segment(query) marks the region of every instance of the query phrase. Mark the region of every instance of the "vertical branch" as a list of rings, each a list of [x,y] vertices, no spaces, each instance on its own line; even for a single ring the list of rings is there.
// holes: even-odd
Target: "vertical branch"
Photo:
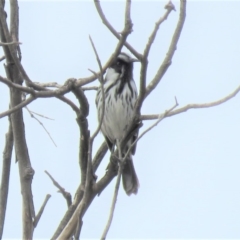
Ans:
[[[23,239],[32,239],[33,229],[33,220],[35,217],[34,207],[31,187],[33,175],[34,175],[34,171],[31,165],[25,135],[25,131],[23,117],[22,109],[20,109],[12,114],[11,115],[11,119],[13,131],[15,151],[18,162],[21,188],[22,198],[22,207],[23,235],[22,234]],[[11,88],[11,107],[18,105],[21,101],[21,91]],[[10,69],[11,78],[14,81],[19,82],[19,77],[18,72],[15,67],[15,69]]]
[[[89,113],[89,104],[87,99],[83,91],[79,88],[74,88],[72,91],[78,100],[80,105],[80,109],[79,113],[77,117],[77,122],[79,126],[80,130],[80,137],[79,156],[79,163],[81,171],[81,182],[84,186],[85,185],[86,175],[87,166],[88,152],[88,141],[89,137],[88,122],[87,117]]]
[[[10,34],[12,38],[13,41],[18,41],[18,32],[19,20],[19,16],[18,5],[17,0],[10,0],[10,12],[11,10],[10,17]]]
[[[24,239],[32,239],[33,233],[33,220],[35,217],[34,206],[33,202],[31,186],[32,180],[34,173],[30,160],[26,141],[22,109],[19,110],[10,115],[12,125],[14,144],[16,155],[18,161],[22,198],[22,222],[23,226],[22,237]],[[14,46],[9,45],[4,47],[5,56],[7,61],[7,64],[6,68],[7,74],[13,83],[22,84],[23,80],[19,71],[18,67],[19,60],[17,57],[17,52]],[[3,4],[1,0],[0,5],[0,28],[1,40],[4,42],[8,42],[12,41],[6,21],[6,15],[3,8]],[[19,10],[18,9],[17,1],[12,0],[11,3],[11,14],[17,14],[15,17],[11,15],[11,34],[17,37],[18,35],[18,17],[18,13],[15,12]],[[22,102],[22,93],[18,89],[10,88],[11,108],[16,106]]]
[[[0,239],[2,239],[3,230],[4,226],[5,216],[7,206],[7,202],[9,185],[10,172],[11,160],[13,145],[13,135],[11,123],[9,120],[9,129],[7,135],[6,133],[6,138],[5,147],[3,153],[3,154],[2,175],[0,193]]]
[[[18,42],[19,38],[18,25],[19,27],[19,12],[18,1],[16,0],[10,0],[10,8],[11,12],[10,17],[11,17],[10,22],[10,33],[13,41],[14,41]],[[21,53],[20,46],[18,45],[16,45],[16,49],[18,53],[19,59],[21,62]]]
[[[171,1],[165,6],[166,11],[164,15],[157,21],[153,30],[153,31],[149,37],[149,39],[144,50],[143,56],[141,60],[140,82],[139,101],[139,103],[138,108],[139,106],[138,112],[144,100],[146,89],[147,67],[148,69],[148,56],[152,45],[154,41],[157,34],[158,30],[160,26],[168,17],[172,10],[176,11],[175,10],[175,8]]]
[[[168,68],[171,64],[173,56],[177,48],[177,44],[181,34],[185,20],[186,14],[186,0],[180,0],[180,8],[179,19],[175,30],[173,36],[168,50],[166,56],[163,61],[156,74],[154,78],[147,87],[146,90],[145,94],[145,98],[150,94],[152,90],[156,87],[161,80]]]
[[[131,12],[131,0],[126,0],[125,15],[125,26],[129,26],[129,29],[133,30],[132,29],[132,24],[133,26],[131,19],[131,14],[130,16]]]
[[[110,209],[110,213],[108,221],[101,238],[101,240],[105,240],[108,232],[110,228],[112,221],[115,208],[117,200],[117,196],[119,191],[119,189],[122,173],[123,165],[123,161],[121,149],[121,144],[118,139],[117,142],[117,144],[119,160],[119,165],[117,179],[115,187],[114,194],[111,207]]]

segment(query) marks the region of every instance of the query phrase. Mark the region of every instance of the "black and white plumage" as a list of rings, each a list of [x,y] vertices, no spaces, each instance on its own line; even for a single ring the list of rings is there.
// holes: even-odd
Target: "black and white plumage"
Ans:
[[[117,140],[121,142],[128,132],[134,113],[134,108],[137,98],[137,89],[133,77],[133,63],[139,60],[131,58],[127,53],[120,53],[117,58],[108,69],[105,78],[103,86],[105,98],[105,107],[102,125],[101,126],[101,130],[107,142],[110,151],[113,151],[115,145]],[[122,175],[123,187],[128,195],[137,193],[139,185],[138,179],[135,171],[132,159],[132,154],[134,154],[135,149],[133,149],[127,158],[123,170]],[[102,91],[100,87],[97,93],[96,102],[98,113],[98,119],[100,122],[102,110]],[[122,150],[123,155],[127,152],[129,145],[137,138],[134,135],[129,141],[126,148]]]

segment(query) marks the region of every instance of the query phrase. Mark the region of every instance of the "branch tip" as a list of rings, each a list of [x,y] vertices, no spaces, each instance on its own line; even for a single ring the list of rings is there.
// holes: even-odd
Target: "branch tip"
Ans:
[[[170,1],[165,5],[165,7],[164,8],[170,11],[173,11],[171,10],[176,11],[174,4]]]

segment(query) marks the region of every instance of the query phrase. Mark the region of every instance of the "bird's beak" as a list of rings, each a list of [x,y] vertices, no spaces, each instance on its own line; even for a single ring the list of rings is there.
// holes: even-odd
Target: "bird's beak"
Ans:
[[[138,59],[133,58],[132,57],[131,62],[140,62]]]

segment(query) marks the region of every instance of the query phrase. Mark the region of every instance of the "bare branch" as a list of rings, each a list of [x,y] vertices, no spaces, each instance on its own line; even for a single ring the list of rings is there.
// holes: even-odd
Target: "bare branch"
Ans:
[[[1,76],[0,77],[0,82],[4,83],[5,84],[10,87],[13,87],[27,93],[31,94],[35,94],[36,92],[31,88],[22,86],[22,85],[14,83],[10,80]]]
[[[125,25],[123,31],[122,31],[120,36],[119,41],[114,52],[111,56],[109,60],[107,62],[102,68],[102,72],[105,73],[106,69],[109,67],[112,62],[119,54],[122,48],[125,43],[128,36],[132,31],[132,26],[133,25],[129,24],[129,21],[125,21]],[[94,75],[87,78],[83,78],[79,79],[75,82],[75,87],[79,87],[87,84],[97,79],[96,75],[98,76],[100,74],[99,72],[95,75],[94,73]]]
[[[9,123],[9,127],[8,132],[6,135],[6,140],[4,149],[3,154],[2,173],[1,185],[0,190],[0,239],[2,239],[2,236],[4,227],[5,215],[7,207],[7,201],[8,195],[9,183],[10,173],[11,161],[13,146],[13,134],[10,120]]]
[[[100,71],[100,75],[98,77],[100,84],[101,91],[102,97],[102,104],[101,117],[100,117],[98,126],[96,130],[93,134],[90,139],[90,144],[92,145],[94,139],[100,131],[103,120],[105,108],[105,94],[103,84],[103,76],[102,65],[98,54],[94,44],[90,36],[89,37],[90,41],[95,54]]]
[[[47,203],[51,196],[50,194],[47,194],[43,203],[39,211],[34,220],[33,225],[35,229],[40,219],[45,208]]]
[[[54,120],[54,119],[47,117],[41,114],[35,112],[31,110],[29,110],[30,112],[31,113],[39,116],[40,117],[50,120]]]
[[[176,28],[166,56],[158,70],[155,76],[152,81],[151,81],[147,87],[145,95],[145,98],[150,94],[152,90],[156,87],[161,80],[171,63],[174,53],[177,48],[177,44],[180,37],[181,32],[184,24],[186,13],[186,0],[181,0],[180,9],[180,13],[178,23]]]
[[[166,116],[168,114],[172,112],[178,105],[178,103],[176,97],[175,98],[175,105],[168,110],[166,110],[164,114],[159,114],[157,119],[158,119],[157,121],[144,131],[143,131],[138,137],[131,145],[128,149],[128,150],[124,157],[124,160],[126,160],[126,159],[129,154],[131,150],[138,141],[148,132],[153,128],[158,125],[159,122],[163,120]]]
[[[22,200],[22,239],[32,239],[33,233],[33,220],[35,217],[35,213],[31,186],[34,173],[34,169],[32,168],[25,136],[25,131],[24,127],[23,116],[21,107],[28,101],[26,100],[23,104],[21,97],[22,95],[20,91],[14,88],[10,88],[11,100],[11,107],[10,111],[17,107],[19,110],[10,115],[13,132],[15,152],[18,160],[19,173],[19,177],[21,186]],[[15,66],[21,67],[20,61],[17,55],[18,46],[12,45],[3,46],[4,53],[6,58],[7,66],[5,67],[8,78],[16,84],[22,84],[23,80],[24,73]],[[3,1],[0,1],[0,29],[1,41],[4,42],[18,41],[18,22],[15,15],[16,22],[11,20],[11,34],[17,39],[12,39],[9,32],[8,26],[6,20],[6,15],[4,11]],[[11,0],[10,5],[11,9],[11,13],[18,10],[18,4],[16,0]],[[12,24],[16,24],[14,29]],[[32,101],[34,98],[28,100]]]
[[[80,238],[80,234],[83,223],[82,219],[79,218],[79,219],[76,229],[74,236],[74,238],[75,240],[79,240]]]
[[[119,189],[121,179],[122,171],[122,163],[119,164],[119,165],[117,178],[114,192],[112,203],[110,210],[109,218],[105,228],[101,237],[101,240],[105,240],[108,232],[110,228],[112,221],[115,208],[117,200],[117,197]]]
[[[3,57],[0,57],[0,62],[4,60],[5,58],[5,56],[1,56]]]
[[[57,98],[69,105],[72,109],[77,115],[79,114],[80,110],[73,102],[64,96],[58,96]]]
[[[30,93],[31,95],[28,99],[22,102],[19,106],[9,110],[0,114],[0,118],[4,117],[25,106],[37,98],[57,97],[57,98],[66,103],[75,111],[78,116],[80,110],[79,109],[72,101],[68,99],[64,96],[61,96],[71,91],[74,83],[76,79],[68,79],[62,87],[53,91],[51,90],[44,89],[44,91],[35,92],[34,89],[29,87],[24,87],[18,84],[14,83],[8,79],[0,76],[0,82],[2,82],[9,86],[9,87],[13,87],[27,93]]]
[[[117,147],[118,151],[119,163],[117,179],[114,192],[113,198],[110,210],[109,218],[108,220],[105,228],[102,235],[101,240],[105,240],[108,232],[110,228],[112,221],[115,208],[117,200],[117,196],[119,191],[120,182],[121,180],[122,172],[124,161],[122,157],[121,146],[121,144],[118,139],[117,142]]]
[[[60,88],[63,86],[61,85],[56,82],[43,83],[37,82],[32,82],[37,85],[45,88],[46,87],[51,87]]]
[[[19,8],[17,0],[10,0],[10,34],[13,41],[18,41],[19,37],[19,13],[18,8]]]
[[[160,26],[168,17],[172,10],[175,10],[175,8],[171,1],[165,6],[166,11],[167,10],[163,16],[156,22],[154,29],[152,33],[149,37],[149,39],[144,50],[144,51],[141,63],[140,80],[140,81],[139,102],[139,108],[140,107],[143,101],[145,96],[146,86],[147,71],[148,65],[148,56],[152,45],[154,41],[157,34],[158,30]]]
[[[72,203],[72,198],[70,193],[66,191],[65,190],[51,175],[52,174],[48,173],[49,172],[45,170],[44,172],[47,174],[52,181],[55,187],[56,186],[59,190],[59,191],[63,196],[65,199],[67,203],[67,206],[70,207]]]
[[[44,125],[39,119],[35,117],[33,113],[29,110],[27,106],[24,108],[26,108],[32,118],[34,118],[43,128],[48,135],[51,140],[55,146],[56,148],[57,146],[55,142],[48,131],[47,130]]]
[[[98,87],[96,86],[92,86],[90,87],[82,87],[82,90],[85,91],[93,90],[97,91],[98,89]]]
[[[0,118],[2,118],[11,114],[15,112],[20,109],[21,109],[30,103],[35,100],[35,97],[31,95],[29,98],[24,101],[23,101],[14,107],[13,107],[6,111],[2,113],[0,113]]]
[[[0,42],[0,46],[5,46],[14,45],[18,45],[23,44],[21,42],[13,41],[12,42],[4,43],[5,42]]]
[[[77,228],[79,221],[82,221],[83,214],[85,213],[86,208],[90,205],[91,201],[91,198],[93,198],[92,193],[90,187],[90,182],[92,171],[91,154],[90,154],[92,150],[91,148],[90,139],[88,139],[88,147],[90,148],[88,152],[87,172],[86,175],[85,183],[84,194],[82,199],[77,208],[70,219],[65,227],[59,236],[58,239],[63,240],[67,239],[73,235]]]
[[[167,113],[168,114],[165,114],[164,118],[179,114],[187,111],[191,109],[207,108],[217,106],[221,104],[226,102],[236,96],[240,91],[240,86],[236,89],[230,94],[225,97],[213,102],[200,104],[189,104],[183,107]],[[158,119],[159,115],[160,114],[155,114],[151,115],[143,115],[139,118],[142,120],[151,120]]]
[[[93,172],[95,173],[101,162],[107,152],[108,148],[106,141],[104,141],[98,150],[92,162],[93,162]]]
[[[114,29],[110,23],[106,18],[101,7],[100,2],[99,0],[94,0],[95,6],[101,19],[103,23],[112,33],[116,38],[120,40],[121,36],[121,34],[120,34]],[[141,59],[141,57],[142,57],[140,53],[138,53],[127,41],[124,43],[124,47],[125,45],[126,47],[136,58]],[[126,14],[126,11],[125,12]]]
[[[50,90],[42,87],[36,84],[32,87],[25,87],[19,84],[14,83],[10,80],[6,78],[0,76],[0,82],[2,82],[10,87],[12,87],[22,91],[23,92],[28,93],[33,95],[37,98],[41,98],[56,97],[63,95],[70,92],[71,91],[73,87],[75,82],[76,82],[75,79],[71,78],[66,81],[64,85],[59,88],[55,90]],[[40,90],[39,92],[38,92],[33,89]]]

